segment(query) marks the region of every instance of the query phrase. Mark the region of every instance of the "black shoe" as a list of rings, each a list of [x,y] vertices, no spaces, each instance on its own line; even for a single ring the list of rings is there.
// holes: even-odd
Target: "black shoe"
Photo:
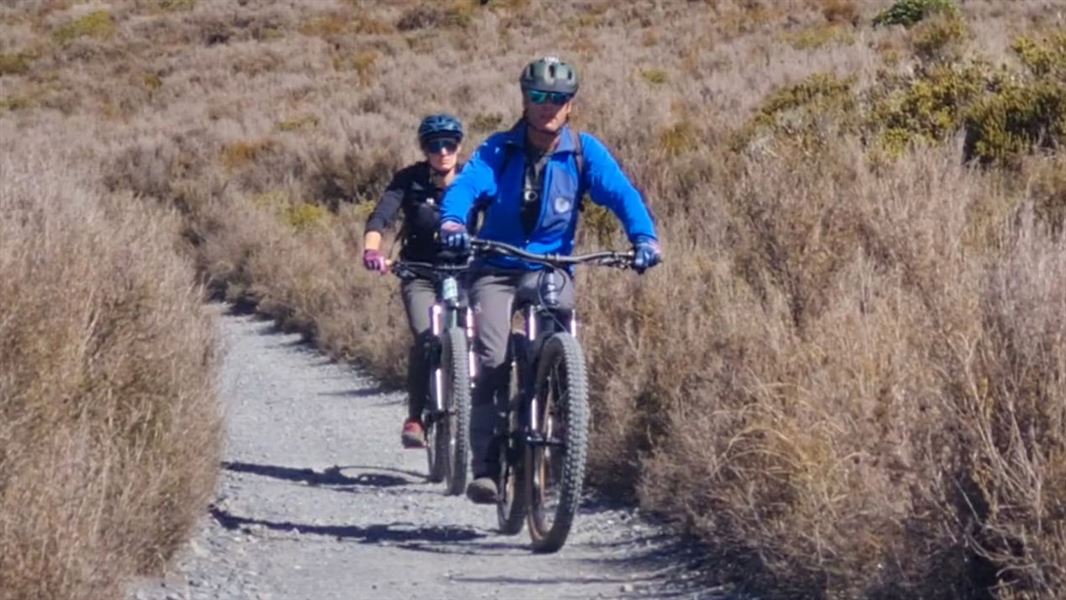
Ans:
[[[493,504],[497,502],[497,485],[492,477],[484,476],[475,478],[467,487],[466,492],[467,497],[473,502],[477,504]]]

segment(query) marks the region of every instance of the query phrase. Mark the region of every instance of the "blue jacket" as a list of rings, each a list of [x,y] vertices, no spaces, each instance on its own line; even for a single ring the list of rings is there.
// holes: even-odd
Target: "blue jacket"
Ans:
[[[493,134],[480,146],[442,198],[441,221],[452,221],[464,224],[475,205],[486,209],[478,234],[480,238],[508,243],[534,253],[556,253],[566,255],[572,254],[581,198],[587,191],[594,202],[608,208],[618,217],[631,242],[642,236],[657,239],[652,218],[642,198],[603,143],[589,133],[580,133],[584,157],[584,181],[579,182],[575,145],[569,126],[565,126],[545,168],[540,217],[532,233],[527,238],[521,215],[525,162],[525,124],[521,123],[511,130]],[[497,257],[489,261],[493,266],[531,270],[542,267],[511,258]]]

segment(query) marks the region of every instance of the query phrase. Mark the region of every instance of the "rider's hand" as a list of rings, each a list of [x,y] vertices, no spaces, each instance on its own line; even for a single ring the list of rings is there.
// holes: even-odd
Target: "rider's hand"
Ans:
[[[633,267],[638,273],[642,273],[646,270],[659,264],[662,259],[662,253],[658,241],[647,236],[639,236],[634,243],[634,252]]]
[[[448,249],[463,252],[468,252],[470,245],[470,237],[464,224],[453,221],[446,221],[441,224],[440,233],[440,238],[443,245]]]
[[[365,249],[363,253],[363,265],[368,270],[377,272],[383,274],[388,271],[388,264],[384,255],[378,249]]]

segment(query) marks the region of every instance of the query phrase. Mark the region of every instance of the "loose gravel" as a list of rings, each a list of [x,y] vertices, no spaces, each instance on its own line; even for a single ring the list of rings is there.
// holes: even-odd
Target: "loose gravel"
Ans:
[[[425,452],[400,448],[399,435],[404,410],[402,393],[383,390],[371,377],[325,358],[295,335],[278,333],[272,323],[247,315],[224,315],[221,323],[227,350],[221,387],[227,414],[227,446],[216,500],[173,571],[162,578],[136,582],[128,600],[229,599],[312,599],[505,598],[510,599],[645,598],[726,599],[725,590],[706,586],[698,552],[631,507],[587,497],[566,546],[555,555],[532,555],[525,532],[515,537],[497,534],[494,507],[473,505],[462,497],[444,496],[442,484],[427,483]]]

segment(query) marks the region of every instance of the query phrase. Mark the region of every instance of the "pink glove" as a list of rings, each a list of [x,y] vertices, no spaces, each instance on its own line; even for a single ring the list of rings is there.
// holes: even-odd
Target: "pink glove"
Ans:
[[[388,271],[388,264],[386,258],[379,250],[373,249],[366,249],[363,253],[363,265],[367,270],[374,271],[384,274]]]

